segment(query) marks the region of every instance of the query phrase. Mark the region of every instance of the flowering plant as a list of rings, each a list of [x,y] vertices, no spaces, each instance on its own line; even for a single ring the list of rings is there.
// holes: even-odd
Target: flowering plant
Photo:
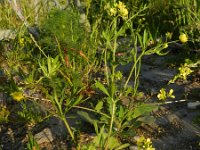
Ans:
[[[118,2],[120,3],[116,3],[115,2],[114,7],[110,8],[110,16],[117,16],[117,15],[123,18],[124,20],[128,18],[128,11],[125,4],[120,1]]]
[[[173,92],[173,89],[170,89],[169,92],[166,92],[166,89],[162,88],[160,91],[160,92],[157,96],[158,99],[161,100],[166,100],[168,98],[175,98],[175,96],[173,94],[174,90]]]

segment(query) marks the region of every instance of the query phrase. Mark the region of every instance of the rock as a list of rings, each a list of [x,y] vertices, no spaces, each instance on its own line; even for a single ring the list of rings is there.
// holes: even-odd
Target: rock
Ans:
[[[200,102],[198,101],[194,102],[191,102],[187,103],[187,107],[190,109],[196,109],[199,105],[200,107]]]
[[[140,138],[140,136],[135,136],[132,138],[136,141],[138,141]]]
[[[198,87],[191,87],[193,88],[189,90],[188,93],[187,98],[190,100],[199,100],[200,98],[200,87],[198,84]]]
[[[156,119],[156,123],[157,125],[166,126],[169,124],[169,120],[167,118],[163,117],[160,117]]]
[[[181,119],[187,116],[187,112],[188,113],[186,109],[181,109],[175,112],[175,114]]]
[[[167,116],[168,121],[171,122],[176,121],[174,120],[178,121],[181,121],[179,117],[175,114],[171,114]]]
[[[8,29],[6,30],[0,30],[0,41],[3,40],[5,40],[14,39],[16,35],[15,31]]]
[[[141,72],[142,76],[141,74],[142,78],[143,78],[147,80],[154,82],[152,83],[157,83],[161,84],[162,83],[166,83],[170,80],[176,75],[176,71],[174,69],[170,69],[156,68],[152,68],[152,66],[143,64],[143,66],[141,68]]]
[[[138,150],[138,147],[136,146],[131,146],[130,145],[129,150]]]
[[[49,143],[53,141],[54,139],[54,138],[50,129],[49,128],[45,128],[45,129],[38,133],[34,135],[34,137],[38,144],[47,143]]]
[[[62,137],[66,136],[67,132],[67,130],[62,120],[59,119],[55,117],[51,117],[48,122],[47,122],[50,127],[53,134],[54,135],[58,137]]]

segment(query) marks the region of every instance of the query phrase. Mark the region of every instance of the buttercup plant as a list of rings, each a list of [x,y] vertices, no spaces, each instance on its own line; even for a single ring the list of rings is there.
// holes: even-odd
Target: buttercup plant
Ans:
[[[128,103],[128,107],[124,107],[121,102],[121,95],[132,94],[134,97],[137,92],[139,81],[139,77],[141,64],[141,60],[144,55],[150,55],[155,53],[159,55],[167,54],[161,51],[166,48],[168,44],[164,43],[164,44],[160,43],[152,48],[148,49],[148,45],[150,41],[151,37],[150,33],[146,30],[144,30],[143,35],[135,31],[132,27],[132,20],[139,15],[142,11],[135,15],[128,18],[128,11],[124,3],[118,2],[119,3],[114,3],[112,7],[107,10],[110,15],[112,19],[108,24],[106,29],[102,33],[102,39],[106,44],[103,50],[105,69],[104,73],[106,77],[106,84],[104,85],[98,81],[96,81],[95,86],[103,92],[106,96],[106,104],[109,117],[101,116],[100,120],[104,122],[107,126],[103,126],[105,132],[103,140],[99,146],[105,149],[110,149],[109,144],[111,139],[114,140],[118,134],[123,134],[125,128],[131,129],[136,128],[132,122],[137,118],[152,111],[156,106],[144,105],[139,105],[135,107],[131,107]],[[118,50],[118,44],[117,42],[120,36],[126,35],[126,30],[131,29],[131,37],[130,44],[132,41],[134,45],[132,49],[130,50],[134,63],[127,78],[125,82],[121,87],[118,85],[118,81],[121,81],[120,72],[115,69],[118,65],[116,54]],[[128,88],[128,84],[132,76],[134,76],[134,84],[132,89]],[[122,25],[119,28],[120,18],[124,21]],[[141,52],[138,52],[138,44],[141,48]],[[103,105],[101,100],[97,105]],[[102,108],[97,111],[102,111]],[[143,10],[147,9],[145,6]],[[117,147],[119,148],[116,144],[115,146]]]
[[[110,8],[110,12],[109,12],[111,16],[115,16],[118,15],[124,19],[124,20],[128,18],[128,11],[125,5],[125,4],[120,1],[119,2],[114,4],[114,5],[115,6]]]
[[[138,150],[155,150],[155,148],[153,148],[151,139],[150,138],[146,138],[144,136],[140,137],[137,141],[137,144]]]
[[[191,68],[186,62],[183,66],[183,64],[178,68],[179,72],[175,77],[174,75],[174,78],[169,81],[169,85],[171,83],[173,83],[179,78],[185,80],[187,80],[187,78],[190,74],[194,72]]]
[[[6,27],[17,28],[17,37],[13,43],[8,40],[9,46],[5,45],[5,50],[0,54],[4,59],[0,58],[2,64],[5,63],[3,69],[8,78],[8,88],[3,87],[20,106],[24,102],[24,106],[30,101],[39,105],[48,115],[45,117],[54,116],[60,119],[64,124],[69,134],[69,140],[79,149],[91,150],[98,149],[125,149],[129,147],[129,143],[124,143],[129,137],[133,137],[136,133],[136,129],[145,121],[151,111],[157,108],[157,106],[137,101],[140,74],[143,56],[152,54],[163,55],[167,54],[168,45],[173,38],[179,36],[179,42],[183,43],[184,47],[188,46],[192,40],[191,34],[183,26],[183,30],[177,30],[177,27],[195,22],[200,18],[192,16],[198,12],[195,5],[190,8],[192,2],[180,0],[176,2],[172,1],[166,1],[169,3],[163,3],[159,1],[132,1],[106,0],[96,1],[88,0],[83,2],[86,8],[77,8],[72,2],[65,7],[61,7],[61,0],[43,1],[37,1],[37,6],[24,0],[21,0],[19,6],[22,12],[17,12],[23,14],[22,18],[15,18],[19,17],[16,12],[9,8],[7,4],[12,1],[3,1],[4,5],[0,5],[0,12],[5,11],[0,13],[1,27]],[[94,125],[94,129],[97,134],[86,144],[78,143],[79,129],[71,126],[66,118],[72,109],[87,121]],[[44,119],[41,117],[28,107],[24,107],[23,111],[18,112],[18,116],[25,119],[34,125]],[[160,101],[175,97],[172,88],[168,91],[164,88],[160,90],[157,96]],[[178,78],[187,79],[187,77],[193,70],[187,65],[182,65],[179,69],[179,76],[174,79],[173,82]],[[152,141],[148,138],[142,138],[138,145],[139,149],[153,150]],[[37,38],[25,30],[36,23],[41,37]],[[32,135],[29,134],[28,149],[38,149]],[[7,108],[2,108],[2,120],[7,119],[11,112],[7,112]],[[132,65],[128,71],[121,70],[121,66],[128,63]],[[155,42],[156,37],[162,37],[163,33],[167,36],[165,41],[160,40]],[[170,12],[168,19],[164,16],[166,12]],[[175,33],[177,31],[183,31],[180,36]],[[86,16],[82,15],[82,10],[86,10]],[[156,22],[156,16],[159,16],[158,22]],[[10,88],[11,83],[16,87]],[[62,1],[64,6],[67,1]],[[172,28],[167,25],[174,25]],[[128,98],[126,103],[124,98]],[[162,12],[162,15],[156,15]],[[81,109],[85,111],[76,111]],[[194,13],[190,10],[194,9]],[[15,77],[19,77],[17,81]]]

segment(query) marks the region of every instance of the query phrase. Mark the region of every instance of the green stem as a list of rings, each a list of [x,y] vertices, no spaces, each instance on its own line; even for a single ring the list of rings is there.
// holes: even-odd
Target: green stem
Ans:
[[[115,112],[116,102],[115,99],[114,101],[112,97],[112,110],[110,124],[108,135],[105,145],[105,150],[109,149],[108,148],[108,143],[112,133],[113,124],[114,120]]]
[[[114,30],[115,34],[114,32],[114,40],[112,52],[112,62],[113,64],[114,62],[114,66],[112,63],[112,70],[111,82],[113,85],[115,78],[114,74],[115,76],[115,70],[116,66],[115,68],[116,55],[117,43],[117,37],[118,39],[117,32],[117,18],[118,17],[114,18],[114,23],[112,24],[114,24],[112,28],[114,28],[115,32]]]
[[[105,74],[106,76],[107,84],[110,85],[109,76],[108,70],[107,57],[107,50],[106,48],[104,57],[105,67]]]
[[[74,140],[75,140],[74,134],[71,129],[67,121],[65,116],[61,116],[61,119],[64,123],[73,141]]]
[[[138,67],[137,64],[135,70],[134,83],[134,91],[133,95],[134,97],[136,93],[138,88],[139,82],[139,78],[138,80],[139,77],[141,65],[141,58],[138,63]]]
[[[125,90],[127,86],[127,84],[128,84],[133,73],[133,72],[137,66],[137,64],[141,59],[145,52],[146,51],[141,51],[143,52],[139,55],[138,60],[137,58],[133,65],[131,69],[131,72],[130,72],[128,77],[125,83],[124,88]]]
[[[101,112],[97,112],[97,111],[89,108],[78,106],[73,106],[73,108],[77,108],[86,110],[100,114],[108,118],[109,118],[111,117],[106,114]]]
[[[29,33],[30,36],[34,43],[35,43],[36,47],[38,47],[38,48],[47,59],[47,56],[40,46],[39,45],[35,39],[32,34]]]
[[[109,138],[112,132],[113,124],[115,112],[116,103],[112,98],[113,103],[112,110],[111,119],[110,124],[109,133],[108,136],[109,134]]]

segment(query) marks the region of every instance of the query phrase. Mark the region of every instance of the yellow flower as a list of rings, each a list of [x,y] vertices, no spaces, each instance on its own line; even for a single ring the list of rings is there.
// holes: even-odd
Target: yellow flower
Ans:
[[[152,141],[150,140],[152,139],[148,138],[146,140],[148,143]]]
[[[112,16],[116,16],[117,12],[116,8],[111,8],[110,11],[110,15]]]
[[[167,94],[166,89],[162,88],[160,91],[160,92],[157,96],[158,99],[161,100],[166,100],[168,98],[175,98],[175,96],[173,94],[174,90],[173,92],[173,89],[170,89],[170,90]]]
[[[116,7],[118,8],[119,14],[123,19],[124,17],[124,19],[128,17],[128,11],[125,5],[123,4],[125,3],[123,3],[119,1],[119,2]]]
[[[19,101],[23,100],[24,98],[23,93],[21,92],[14,92],[10,94],[14,100]]]
[[[124,19],[128,17],[128,10],[125,8],[123,8],[119,10],[119,12],[122,18],[124,18]]]
[[[126,7],[120,0],[119,3],[115,6],[119,8],[117,9],[121,9]]]
[[[182,33],[179,37],[179,39],[182,43],[186,43],[188,40],[188,38],[186,34]]]
[[[160,92],[157,96],[158,99],[161,100],[165,100],[166,98],[166,91],[163,87],[160,91]]]
[[[167,48],[168,47],[168,43],[164,43],[163,46],[163,48]]]
[[[149,147],[145,150],[155,150],[155,148]]]
[[[173,94],[174,90],[172,89],[171,88],[168,94],[168,97],[172,98],[176,98],[175,97]]]
[[[179,66],[180,76],[185,80],[186,80],[188,75],[189,75],[194,71],[190,69],[191,68],[186,65],[188,64],[184,64],[183,66],[182,64],[180,68]]]
[[[24,46],[24,40],[25,42],[24,38],[20,38],[19,40],[19,44],[22,46]]]

